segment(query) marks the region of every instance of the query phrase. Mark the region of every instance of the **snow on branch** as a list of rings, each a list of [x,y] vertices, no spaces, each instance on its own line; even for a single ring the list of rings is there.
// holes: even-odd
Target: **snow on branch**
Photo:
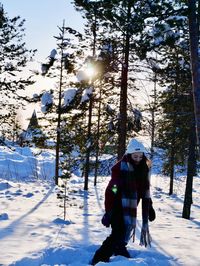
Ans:
[[[77,89],[75,88],[70,88],[64,91],[64,107],[66,107],[70,105],[70,104],[74,99],[76,95],[77,91]]]
[[[84,91],[81,99],[81,103],[85,102],[89,100],[91,95],[92,95],[93,89],[92,87],[88,87],[90,88],[86,88]]]
[[[41,66],[41,73],[43,76],[47,74],[50,68],[51,67],[52,67],[56,59],[56,57],[55,59],[57,53],[56,49],[52,49],[52,51],[51,51],[49,56],[48,57],[48,61],[47,63],[43,63]]]
[[[50,108],[52,107],[53,103],[53,97],[51,92],[47,92],[43,93],[43,94],[41,98],[41,110],[43,113],[47,113]]]

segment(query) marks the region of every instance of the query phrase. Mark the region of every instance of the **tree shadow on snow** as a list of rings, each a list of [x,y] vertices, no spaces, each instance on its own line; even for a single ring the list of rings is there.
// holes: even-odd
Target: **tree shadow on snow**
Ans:
[[[28,266],[51,265],[58,265],[62,264],[63,266],[66,265],[85,265],[89,265],[90,257],[90,253],[85,249],[79,249],[71,247],[67,248],[61,247],[57,248],[50,248],[45,250],[40,253],[34,254],[30,257],[26,257],[11,264],[10,266]]]
[[[24,219],[29,215],[31,214],[39,208],[47,199],[51,194],[55,186],[52,186],[49,190],[47,194],[44,196],[42,200],[38,202],[35,206],[26,213],[14,221],[5,228],[1,230],[0,235],[0,239],[2,239],[12,234],[14,231],[16,227],[20,226],[20,224],[22,221]]]

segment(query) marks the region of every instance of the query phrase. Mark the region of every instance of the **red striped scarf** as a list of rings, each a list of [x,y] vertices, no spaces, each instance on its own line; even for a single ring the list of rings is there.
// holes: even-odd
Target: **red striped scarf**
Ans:
[[[138,185],[140,181],[135,173],[135,167],[131,163],[122,160],[120,167],[121,176],[123,180],[122,199],[122,204],[124,220],[125,228],[125,242],[127,243],[130,239],[133,234],[133,240],[134,242],[135,235],[137,212],[138,194]],[[144,191],[142,199],[142,208],[143,220],[143,224],[141,232],[140,244],[145,246],[150,245],[151,239],[149,232],[148,219],[148,213],[150,197],[149,186]],[[145,177],[148,183],[148,170]],[[143,177],[139,176],[140,180]],[[143,172],[141,175],[145,175]]]

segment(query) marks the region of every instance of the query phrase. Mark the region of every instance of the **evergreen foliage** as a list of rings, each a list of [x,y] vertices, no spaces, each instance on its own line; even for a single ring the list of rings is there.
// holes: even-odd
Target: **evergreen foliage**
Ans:
[[[41,126],[39,124],[38,119],[36,113],[36,111],[34,110],[30,119],[27,129],[22,132],[19,137],[21,147],[22,146],[31,146],[35,145],[35,146],[40,148],[44,148],[46,147],[46,143],[45,142],[47,138],[47,137],[42,130]]]
[[[132,118],[128,119],[127,116],[127,92],[128,86],[127,81],[128,72],[131,72],[131,68],[127,68],[130,62],[129,54],[131,54],[131,59],[134,58],[134,54],[133,43],[135,42],[134,35],[140,31],[142,26],[139,22],[138,9],[135,10],[135,8],[139,2],[137,1],[129,2],[131,1],[98,1],[94,2],[82,1],[74,1],[76,6],[86,10],[86,12],[91,11],[91,5],[96,6],[97,11],[96,14],[98,21],[101,26],[100,34],[102,42],[110,39],[110,42],[115,44],[115,58],[110,65],[112,66],[111,74],[114,68],[116,72],[115,75],[110,75],[116,78],[114,79],[112,84],[114,85],[112,89],[115,93],[115,101],[120,103],[116,105],[116,109],[118,114],[117,130],[118,136],[118,156],[121,157],[125,150],[126,131],[134,129],[129,125]]]
[[[3,7],[1,5],[0,26],[0,69],[0,106],[1,113],[0,118],[1,124],[1,128],[8,130],[12,128],[12,114],[16,114],[17,110],[27,99],[23,92],[24,92],[28,85],[30,85],[34,83],[31,76],[25,77],[23,73],[22,73],[28,63],[33,57],[35,51],[27,49],[23,40],[24,36],[24,20],[21,20],[19,16],[10,19],[4,11]]]

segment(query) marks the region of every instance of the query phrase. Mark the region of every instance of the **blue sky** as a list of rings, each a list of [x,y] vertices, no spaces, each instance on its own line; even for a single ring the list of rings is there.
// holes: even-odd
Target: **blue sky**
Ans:
[[[26,35],[25,40],[27,44],[27,49],[38,49],[36,56],[36,60],[41,61],[45,59],[49,54],[52,49],[56,47],[55,40],[54,36],[58,35],[59,30],[57,26],[62,26],[64,19],[65,21],[65,25],[81,31],[83,27],[83,20],[80,13],[76,11],[71,3],[71,0],[0,0],[3,5],[4,9],[7,13],[9,17],[13,17],[18,15],[22,18],[26,20],[25,25],[26,30],[25,33]]]

